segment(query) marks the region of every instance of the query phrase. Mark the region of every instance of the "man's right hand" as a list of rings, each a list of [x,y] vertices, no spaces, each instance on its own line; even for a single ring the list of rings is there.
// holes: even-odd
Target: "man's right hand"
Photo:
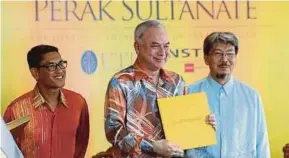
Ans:
[[[154,141],[153,144],[153,148],[154,152],[155,152],[160,155],[166,157],[173,157],[171,156],[178,157],[182,157],[184,156],[184,152],[183,151],[179,146],[168,141],[169,140],[161,139],[163,140]]]

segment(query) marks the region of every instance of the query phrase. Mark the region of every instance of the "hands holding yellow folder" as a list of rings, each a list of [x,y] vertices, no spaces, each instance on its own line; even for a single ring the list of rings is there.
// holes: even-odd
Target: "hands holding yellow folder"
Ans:
[[[158,153],[160,155],[167,157],[184,157],[184,153],[182,148],[181,148],[177,145],[167,140],[163,139],[158,141],[153,142],[153,144],[154,152]],[[211,114],[207,116],[205,120],[207,124],[211,125],[215,130],[216,122],[216,120],[214,114]]]
[[[177,145],[165,139],[161,139],[163,140],[154,141],[153,144],[153,148],[154,152],[155,152],[159,155],[161,155],[165,157],[183,157],[184,155],[184,153],[182,149]]]
[[[196,93],[192,94],[167,98],[158,99],[158,104],[165,134],[167,140],[171,142],[175,143],[182,149],[187,149],[205,146],[212,145],[216,143],[216,138],[214,129],[207,124],[211,124],[215,129],[216,121],[214,114],[208,115],[210,112],[208,103],[207,98],[205,93]]]

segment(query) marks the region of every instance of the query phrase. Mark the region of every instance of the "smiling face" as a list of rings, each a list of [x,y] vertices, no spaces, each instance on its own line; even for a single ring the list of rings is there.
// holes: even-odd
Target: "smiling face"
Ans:
[[[221,43],[216,43],[212,49],[210,50],[209,54],[204,56],[205,62],[209,67],[210,69],[210,75],[217,80],[227,80],[231,75],[234,69],[236,61],[236,53],[235,48],[232,44],[228,43],[227,44]]]
[[[51,52],[47,53],[42,56],[42,60],[39,65],[43,67],[35,68],[31,68],[31,73],[32,71],[33,76],[36,80],[39,85],[48,89],[53,89],[62,88],[65,84],[66,73],[66,69],[64,68],[62,69],[58,66],[57,66],[55,71],[50,71],[49,72],[48,67],[44,67],[42,66],[57,64],[63,61],[59,53],[57,52]]]
[[[152,27],[148,29],[143,33],[143,36],[140,40],[136,42],[135,47],[137,55],[137,58],[142,68],[149,71],[157,71],[161,69],[164,65],[166,63],[169,51],[169,42],[167,34],[163,28],[158,28]]]

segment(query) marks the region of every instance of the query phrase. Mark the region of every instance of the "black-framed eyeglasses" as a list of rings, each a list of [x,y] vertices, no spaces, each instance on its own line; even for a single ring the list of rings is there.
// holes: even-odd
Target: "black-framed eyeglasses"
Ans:
[[[39,67],[43,67],[47,69],[48,71],[52,72],[56,70],[58,66],[60,69],[65,69],[67,66],[67,61],[61,61],[57,63],[49,63],[44,65],[40,65]]]
[[[236,54],[234,53],[212,53],[211,55],[215,56],[218,60],[223,59],[225,57],[227,57],[227,59],[231,60],[236,57]]]

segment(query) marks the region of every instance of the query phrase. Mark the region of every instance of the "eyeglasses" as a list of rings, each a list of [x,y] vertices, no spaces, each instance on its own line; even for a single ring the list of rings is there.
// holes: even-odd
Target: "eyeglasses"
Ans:
[[[56,70],[58,66],[60,69],[65,69],[67,66],[67,61],[61,61],[58,63],[49,63],[44,65],[40,65],[39,67],[43,67],[47,69],[48,71],[52,72]]]
[[[227,57],[228,60],[233,60],[231,59],[235,58],[236,54],[234,53],[213,53],[210,55],[212,55],[218,59],[219,60],[225,58],[223,57]]]

